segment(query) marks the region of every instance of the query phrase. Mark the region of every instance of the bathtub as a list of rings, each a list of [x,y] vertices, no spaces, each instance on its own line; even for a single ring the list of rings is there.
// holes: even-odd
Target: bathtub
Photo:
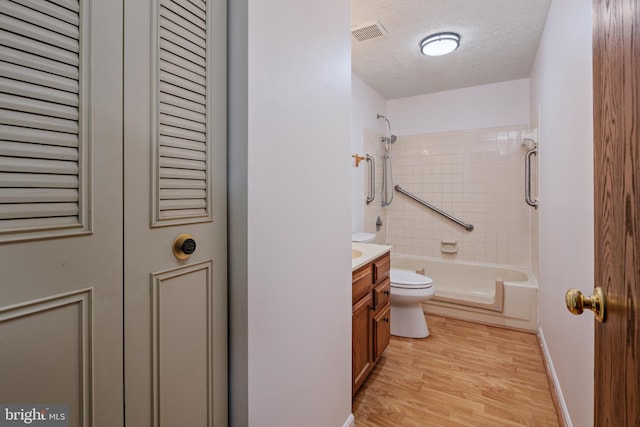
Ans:
[[[538,329],[538,287],[535,278],[531,272],[520,268],[437,260],[423,257],[396,254],[392,254],[391,266],[423,273],[433,279],[435,294],[433,298],[423,304],[424,312],[433,314],[514,328],[534,331]]]

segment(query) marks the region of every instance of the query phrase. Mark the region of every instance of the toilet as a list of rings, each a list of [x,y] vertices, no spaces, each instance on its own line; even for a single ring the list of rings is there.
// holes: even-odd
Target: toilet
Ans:
[[[395,336],[414,338],[424,338],[429,336],[429,331],[422,307],[422,302],[433,297],[435,290],[433,286],[433,280],[426,276],[410,270],[391,268],[390,272],[391,290],[390,294],[391,316],[391,334]]]

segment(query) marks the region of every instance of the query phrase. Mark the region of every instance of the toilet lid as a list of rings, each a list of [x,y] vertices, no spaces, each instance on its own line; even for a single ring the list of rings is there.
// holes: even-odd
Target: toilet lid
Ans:
[[[391,268],[390,274],[392,287],[405,288],[428,288],[432,286],[432,279],[424,275],[416,273],[410,270]]]

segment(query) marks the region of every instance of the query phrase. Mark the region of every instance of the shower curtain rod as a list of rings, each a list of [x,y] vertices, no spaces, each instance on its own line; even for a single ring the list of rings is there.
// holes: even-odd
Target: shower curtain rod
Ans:
[[[462,227],[467,231],[472,232],[475,226],[466,223],[456,218],[440,209],[429,203],[410,193],[403,189],[399,185],[395,185],[394,189],[402,194],[403,194],[420,204],[432,210],[442,216]]]

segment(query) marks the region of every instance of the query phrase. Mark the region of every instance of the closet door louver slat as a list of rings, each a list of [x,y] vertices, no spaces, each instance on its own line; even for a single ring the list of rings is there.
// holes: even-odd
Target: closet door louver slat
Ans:
[[[78,151],[74,148],[53,146],[16,142],[4,141],[0,141],[0,156],[13,157],[36,158],[58,160],[69,160],[77,162],[78,160]]]
[[[78,93],[77,79],[68,79],[63,77],[33,69],[3,62],[0,66],[0,75],[6,78],[25,82],[35,84],[39,86],[56,89],[72,93]]]
[[[5,46],[9,46],[19,51],[14,53],[18,56],[22,56],[22,52],[29,52],[40,58],[49,59],[57,63],[61,66],[65,64],[76,67],[76,71],[79,64],[79,57],[77,52],[72,52],[50,44],[34,39],[21,36],[21,35],[0,29],[0,40]]]
[[[162,8],[169,12],[174,14],[187,21],[199,28],[200,28],[203,33],[206,33],[206,10],[198,10],[194,12],[188,7],[184,7],[185,3],[189,3],[178,0],[161,0],[160,5],[161,3]]]
[[[193,141],[187,139],[170,137],[171,136],[161,136],[160,141],[160,146],[181,148],[199,151],[206,152],[206,143],[201,142]]]
[[[180,149],[182,148],[164,147],[164,146],[160,148],[160,155],[164,157],[173,158],[194,160],[198,160],[204,162],[206,161],[206,153],[199,151]]]
[[[205,171],[192,170],[186,169],[176,169],[168,167],[161,167],[160,170],[160,187],[163,188],[167,179],[184,180],[195,180],[199,181],[204,184],[206,189],[206,175]]]
[[[78,26],[79,22],[78,9],[73,7],[72,2],[62,2],[67,3],[66,7],[63,5],[59,5],[54,2],[44,2],[40,0],[12,0],[15,2],[35,10],[39,10],[44,13],[65,22]]]
[[[0,182],[2,182],[4,188],[45,188],[49,187],[56,188],[78,188],[78,177],[75,175],[57,175],[30,173],[10,173],[0,172]]]
[[[6,189],[4,188],[0,190],[0,203],[27,203],[29,204],[49,202],[78,202],[78,193],[76,189]]]
[[[65,106],[58,104],[31,99],[13,95],[3,94],[0,98],[0,108],[16,111],[29,112],[35,114],[39,114],[43,116],[49,116],[72,120],[77,123],[79,117],[77,108]]]
[[[79,13],[80,9],[80,3],[76,0],[50,0],[49,2],[76,13]],[[37,1],[41,1],[39,0],[34,0]]]
[[[207,110],[209,90],[207,32],[207,18],[206,3],[198,1],[178,0],[161,0],[156,18],[157,38],[159,48],[155,60],[157,71],[157,90],[154,101],[157,124],[155,131],[156,170],[155,211],[154,225],[158,226],[211,220],[210,194],[209,129]]]
[[[160,95],[161,99],[165,95],[172,95],[178,98],[181,98],[189,102],[203,106],[206,104],[206,100],[205,96],[197,94],[183,88],[167,82],[160,81],[159,85]]]
[[[88,39],[81,52],[81,38],[83,21],[81,0],[5,0],[0,3],[0,241],[9,241],[83,234],[90,230],[85,207],[89,197],[82,184],[89,171],[85,159],[89,141],[84,136],[87,119],[79,108],[82,103],[90,104],[88,94],[81,93],[86,59],[82,53],[90,48]]]
[[[184,30],[182,26],[175,22],[166,18],[167,17],[160,17],[160,25],[166,30],[175,34],[180,34],[188,40],[204,49],[206,48],[206,43],[203,37],[199,35]],[[182,21],[183,25],[186,21]]]
[[[11,16],[2,14],[2,8],[0,8],[0,27],[6,30],[32,39],[39,40],[44,43],[54,46],[73,52],[78,53],[79,49],[79,40],[71,37],[49,30],[45,22],[42,23],[43,26],[32,24],[31,21],[24,21]],[[0,5],[8,4],[8,0],[4,0]]]
[[[37,4],[32,4],[28,7],[21,5],[19,0],[17,1],[5,1],[0,3],[0,13],[11,16],[17,19],[27,22],[31,22],[35,25],[65,36],[75,40],[79,40],[79,23],[77,17],[70,22],[65,22],[64,18],[61,19],[56,13],[52,15],[49,7],[39,8]],[[46,6],[48,2],[45,1],[41,3]]]
[[[188,111],[193,111],[198,113],[205,114],[206,111],[204,105],[201,103],[195,102],[167,93],[161,93],[161,103],[162,107],[167,108],[171,108],[171,106],[180,107],[181,111],[185,113]],[[166,111],[161,110],[162,113]]]
[[[70,65],[66,64],[40,56],[33,55],[25,52],[21,52],[14,50],[2,49],[0,52],[0,58],[3,62],[16,64],[24,67],[42,71],[56,75],[69,78],[75,80],[79,79],[77,66]],[[2,34],[0,34],[0,39],[2,39]]]
[[[161,39],[160,45],[162,49],[180,58],[178,61],[180,62],[185,61],[201,68],[201,69],[206,68],[205,58],[197,54],[192,52],[181,45],[179,41],[172,41],[177,38],[173,36],[172,40],[165,38]]]

